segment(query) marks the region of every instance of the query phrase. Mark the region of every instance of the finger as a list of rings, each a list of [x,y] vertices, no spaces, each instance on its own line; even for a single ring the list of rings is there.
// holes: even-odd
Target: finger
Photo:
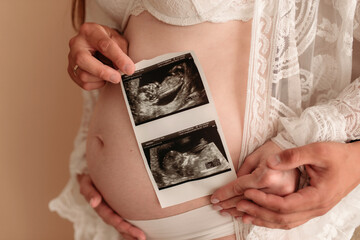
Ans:
[[[221,188],[215,191],[213,195],[211,197],[211,203],[215,204],[225,200],[230,199],[234,197],[242,195],[245,189],[252,188],[257,188],[255,189],[267,187],[262,185],[261,186],[262,182],[257,181],[259,180],[259,175],[262,175],[257,173],[257,171],[261,171],[262,170],[258,169],[251,174],[245,175],[237,178],[237,179]]]
[[[119,224],[121,224],[124,220],[117,214],[103,201],[99,206],[95,208],[95,210],[104,222],[116,228],[117,228]]]
[[[70,62],[68,67],[68,71],[69,75],[76,84],[82,88],[86,90],[92,90],[100,88],[104,86],[105,85],[105,81],[90,74],[84,71],[79,68],[76,69],[76,73],[74,70],[71,66],[75,64],[69,59]]]
[[[244,192],[245,198],[251,200],[260,206],[273,211],[281,213],[291,213],[311,210],[321,208],[322,200],[317,189],[311,186],[307,186],[307,187],[289,195],[282,197],[276,195],[270,194],[265,193],[256,189],[249,189]]]
[[[81,181],[79,181],[80,188],[80,192],[90,204],[94,209],[96,207],[101,203],[102,199],[102,198],[100,194],[95,188],[91,180],[90,176],[85,174],[86,175],[81,175],[77,178]]]
[[[115,83],[119,83],[121,79],[121,74],[117,71],[109,66],[105,65],[91,55],[91,53],[85,50],[81,50],[76,53],[74,57],[74,65],[78,65],[80,69],[98,78]]]
[[[129,234],[134,237],[136,237],[136,239],[143,240],[147,239],[146,238],[146,236],[144,232],[138,228],[134,226],[130,225],[132,226],[128,229]]]
[[[120,233],[124,233],[129,235],[138,239],[145,239],[145,235],[143,231],[137,228],[126,221],[122,218],[116,213],[104,202],[102,202],[95,210],[105,223],[106,223],[116,228]]]
[[[119,34],[109,29],[107,29],[99,25],[97,26],[88,25],[84,24],[80,31],[80,32],[85,34],[88,38],[90,46],[94,47],[110,60],[114,63],[114,65],[120,69],[123,73],[130,75],[134,72],[135,66],[132,60],[123,52],[118,44],[112,39],[111,40],[112,35],[114,36]]]
[[[284,150],[277,155],[270,156],[267,162],[268,167],[278,170],[288,170],[296,168],[303,165],[309,164],[321,167],[325,167],[321,160],[320,153],[324,151],[323,147],[328,145],[316,144],[310,144],[301,147]]]
[[[243,164],[241,166],[237,173],[238,178],[239,177],[244,175],[249,174],[255,170],[258,165],[259,161],[256,161],[251,155],[245,159]]]
[[[134,226],[128,222],[122,219],[121,218],[121,222],[120,222],[115,226],[116,228],[120,233],[124,233],[128,235],[137,239],[142,239],[140,240],[146,239],[146,236],[144,232],[140,229]]]
[[[226,209],[235,208],[237,203],[241,200],[245,198],[242,196],[237,196],[239,197],[234,197],[230,199],[223,201],[217,204],[214,204],[213,207],[215,210],[221,210]]]
[[[221,215],[226,216],[238,217],[242,217],[244,213],[239,211],[235,208],[231,208],[229,209],[225,209],[221,211],[220,212]]]
[[[75,74],[80,81],[84,83],[91,83],[100,82],[104,82],[104,80],[89,73],[85,71],[80,68],[79,67],[76,71],[76,74]]]
[[[236,209],[241,212],[243,212],[258,219],[262,220],[266,222],[273,223],[283,227],[289,225],[300,222],[308,221],[308,220],[318,216],[322,215],[327,212],[323,209],[317,209],[309,211],[306,211],[289,214],[283,214],[271,211],[255,204],[249,201],[244,200],[239,202]]]
[[[283,229],[288,230],[301,225],[307,222],[308,220],[297,221],[297,222],[292,223],[288,223],[282,224],[270,222],[263,220],[259,218],[256,218],[247,214],[244,214],[242,218],[243,223],[248,224],[252,224],[257,226],[270,228],[275,229]]]

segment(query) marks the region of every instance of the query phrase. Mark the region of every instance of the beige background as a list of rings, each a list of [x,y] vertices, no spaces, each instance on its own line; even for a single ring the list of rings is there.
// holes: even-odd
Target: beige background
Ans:
[[[80,91],[67,76],[66,69],[68,46],[68,39],[74,34],[70,22],[70,0],[59,1],[53,0],[0,0],[0,7],[0,114],[0,240],[58,240],[73,239],[73,232],[71,224],[48,210],[48,202],[59,194],[66,182],[69,175],[68,170],[68,161],[74,137],[80,121],[81,107],[82,101]]]

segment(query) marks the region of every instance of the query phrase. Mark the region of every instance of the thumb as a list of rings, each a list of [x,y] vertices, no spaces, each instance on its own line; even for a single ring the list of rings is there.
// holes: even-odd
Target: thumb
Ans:
[[[313,154],[314,153],[312,150],[310,145],[306,145],[306,146],[295,148],[285,150],[279,153],[268,158],[267,163],[268,167],[275,170],[288,170],[296,168],[300,166],[308,164],[312,165],[317,163],[316,158]]]

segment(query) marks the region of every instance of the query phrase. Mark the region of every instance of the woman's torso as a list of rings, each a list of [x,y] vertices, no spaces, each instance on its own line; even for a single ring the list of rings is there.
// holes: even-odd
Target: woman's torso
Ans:
[[[197,56],[205,73],[225,137],[228,148],[235,167],[237,168],[240,152],[245,102],[251,31],[251,22],[231,21],[224,23],[212,23],[206,22],[195,25],[183,27],[170,25],[159,21],[146,11],[137,16],[131,16],[124,33],[129,43],[129,56],[136,62],[170,52],[193,50]],[[135,220],[157,219],[178,214],[209,204],[209,197],[205,197],[174,206],[162,209],[159,204],[142,160],[129,118],[121,90],[120,85],[107,84],[101,91],[90,125],[88,137],[87,152],[88,167],[92,178],[96,186],[110,206],[124,218]]]

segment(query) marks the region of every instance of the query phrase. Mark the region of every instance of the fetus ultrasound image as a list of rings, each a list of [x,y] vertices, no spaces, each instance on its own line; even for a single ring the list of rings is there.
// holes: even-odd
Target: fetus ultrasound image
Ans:
[[[191,54],[185,54],[144,69],[139,70],[131,76],[124,76],[123,79],[124,86],[135,125],[139,125],[172,114],[188,109],[208,103],[208,99],[197,68]]]
[[[232,170],[227,159],[215,122],[211,122],[198,126],[152,141],[143,144],[144,151],[151,171],[159,190],[174,186],[191,181],[199,180]]]

